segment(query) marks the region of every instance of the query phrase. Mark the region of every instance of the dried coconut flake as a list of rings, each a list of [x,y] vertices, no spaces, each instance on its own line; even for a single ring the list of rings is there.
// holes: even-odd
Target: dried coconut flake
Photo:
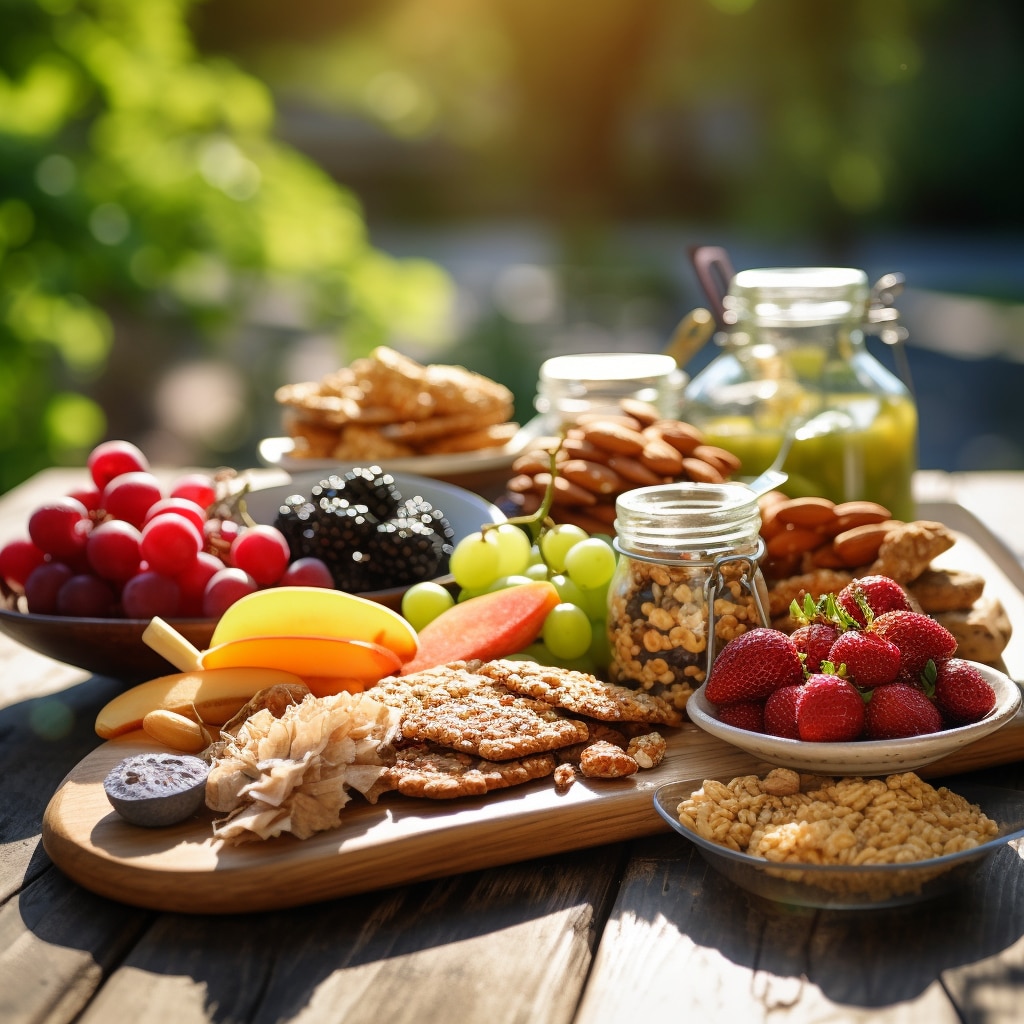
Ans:
[[[227,815],[213,823],[214,838],[232,842],[271,838],[286,832],[301,838],[339,826],[341,809],[351,800],[351,789],[368,795],[384,769],[384,751],[397,733],[400,713],[363,694],[346,693],[320,698],[310,696],[287,708],[279,719],[264,708],[245,721],[234,736],[224,734],[207,780],[206,801],[210,809]]]

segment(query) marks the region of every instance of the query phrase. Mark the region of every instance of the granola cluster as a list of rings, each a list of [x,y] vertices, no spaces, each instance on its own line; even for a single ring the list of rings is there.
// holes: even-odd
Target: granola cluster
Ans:
[[[294,442],[293,457],[360,461],[467,452],[500,447],[512,439],[519,425],[512,421],[514,398],[509,389],[485,376],[459,366],[440,364],[423,365],[387,346],[380,346],[368,355],[317,380],[285,384],[274,395],[283,412],[283,427]]]
[[[708,660],[710,611],[714,617],[714,643],[719,647],[748,630],[761,624],[754,598],[742,581],[751,569],[745,561],[726,563],[722,568],[722,589],[709,610],[703,589],[710,570],[706,564],[683,561],[672,565],[629,559],[627,577],[611,594],[608,624],[612,656],[609,671],[612,681],[664,699],[678,709],[684,708],[690,695],[704,682]]]

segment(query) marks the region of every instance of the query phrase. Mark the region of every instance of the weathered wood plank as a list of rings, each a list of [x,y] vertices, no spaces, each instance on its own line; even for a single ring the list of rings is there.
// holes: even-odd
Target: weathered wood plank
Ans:
[[[189,1024],[226,1019],[271,1024],[331,1019],[353,1024],[410,1024],[445,1019],[493,1024],[568,1024],[587,978],[596,939],[612,901],[621,850],[612,847],[491,870],[287,911],[215,917],[162,915],[106,983],[81,1019],[83,1024],[146,1021],[150,1024]]]

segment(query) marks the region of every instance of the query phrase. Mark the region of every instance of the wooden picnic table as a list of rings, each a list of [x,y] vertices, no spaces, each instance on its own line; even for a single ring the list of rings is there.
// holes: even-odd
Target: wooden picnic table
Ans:
[[[44,852],[41,836],[46,805],[69,772],[101,743],[92,730],[96,711],[124,685],[53,661],[0,635],[0,1020],[10,1024],[119,1024],[123,1022],[370,1022],[554,1024],[665,1020],[742,1021],[836,1021],[1007,1022],[1020,1020],[1024,978],[1024,865],[1016,848],[1006,845],[965,888],[948,898],[893,909],[849,911],[789,908],[751,896],[710,869],[692,845],[666,829],[631,838],[548,853],[541,835],[536,856],[408,884],[374,879],[368,891],[305,905],[247,913],[182,913],[150,909],[99,896],[68,878]],[[919,475],[925,510],[950,512],[1004,571],[1000,584],[1016,600],[1024,580],[1019,511],[1024,500],[1024,473]],[[1014,720],[999,743],[952,758],[935,777],[952,786],[968,778],[1024,790],[1022,722]],[[0,498],[0,542],[23,531],[28,510],[78,477],[70,471],[50,470]],[[1024,680],[1024,658],[1014,646],[1005,653],[1008,674]],[[286,870],[275,884],[289,886]]]

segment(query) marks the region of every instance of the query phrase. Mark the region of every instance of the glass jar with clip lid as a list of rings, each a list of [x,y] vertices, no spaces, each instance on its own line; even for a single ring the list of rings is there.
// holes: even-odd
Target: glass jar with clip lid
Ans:
[[[685,393],[686,417],[705,432],[708,441],[732,451],[742,460],[744,476],[759,474],[784,452],[783,468],[789,479],[782,489],[791,496],[820,495],[836,502],[863,499],[883,504],[895,519],[913,520],[912,476],[916,467],[918,419],[901,344],[905,336],[892,301],[902,282],[900,275],[889,275],[870,290],[865,272],[845,267],[755,269],[735,273],[723,302],[722,353],[690,381]],[[864,337],[875,332],[902,357],[903,381],[867,350]]]
[[[705,679],[718,650],[731,639],[753,627],[768,625],[768,593],[758,565],[764,549],[757,493],[744,483],[703,484],[686,482],[638,488],[618,496],[615,546],[620,555],[609,589],[607,629],[611,654],[609,672],[611,681],[663,697],[680,709]]]

